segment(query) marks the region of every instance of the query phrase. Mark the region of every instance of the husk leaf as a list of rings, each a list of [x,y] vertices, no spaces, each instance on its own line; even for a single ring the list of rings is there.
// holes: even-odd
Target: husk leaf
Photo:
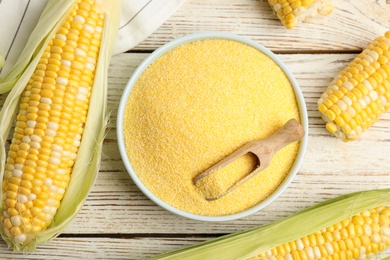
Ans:
[[[0,94],[10,91],[15,85],[26,69],[31,65],[31,61],[37,56],[40,57],[39,52],[46,45],[45,41],[53,34],[53,30],[56,25],[66,17],[70,10],[70,7],[74,4],[74,0],[49,0],[40,17],[36,26],[32,32],[26,44],[26,45],[15,64],[7,74],[0,79]]]
[[[5,63],[5,61],[4,57],[0,54],[0,69],[4,67]]]
[[[223,236],[195,245],[156,256],[148,259],[165,259],[163,260],[182,259],[190,260],[200,259],[204,260],[217,258],[221,260],[234,259],[248,259],[277,246],[308,235],[339,222],[365,210],[371,209],[378,206],[390,204],[390,189],[363,191],[349,194],[332,199],[318,204],[303,210],[288,217],[281,219],[269,224],[252,229]]]
[[[0,232],[6,243],[16,251],[20,251],[29,252],[34,251],[37,245],[44,243],[59,235],[76,216],[82,207],[93,185],[99,171],[102,146],[108,121],[107,106],[107,73],[110,60],[119,25],[121,15],[120,6],[120,0],[105,0],[102,2],[109,2],[109,8],[106,10],[101,10],[106,13],[99,56],[96,69],[95,78],[90,101],[90,104],[95,104],[93,108],[89,110],[83,136],[81,142],[76,160],[71,174],[70,183],[63,198],[51,225],[47,229],[36,234],[30,243],[26,245],[15,244],[5,236],[3,227],[0,224]],[[15,115],[20,96],[30,77],[34,70],[45,47],[61,21],[63,21],[71,9],[74,0],[51,0],[48,3],[37,26],[42,21],[52,21],[51,28],[46,35],[41,34],[42,41],[33,36],[35,45],[37,49],[33,50],[27,45],[29,50],[22,52],[28,57],[27,53],[33,58],[19,77],[15,76],[17,71],[22,71],[20,63],[15,64],[15,69],[10,72],[15,75],[7,79],[15,78],[16,83],[9,94],[3,107],[0,113],[0,177],[3,178],[5,161],[5,141],[13,121],[10,115]],[[63,14],[60,20],[57,12],[54,10],[61,10]],[[55,20],[51,18],[57,14]],[[0,212],[2,212],[2,207],[0,204]],[[66,6],[67,10],[63,10]]]

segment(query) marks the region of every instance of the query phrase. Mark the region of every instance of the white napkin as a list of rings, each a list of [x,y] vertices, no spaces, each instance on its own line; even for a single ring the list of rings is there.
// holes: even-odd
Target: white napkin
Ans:
[[[151,34],[177,10],[186,0],[122,0],[122,15],[120,28],[114,49],[114,54],[118,54],[129,50],[140,43]],[[0,72],[0,76],[8,71],[10,67],[14,64],[23,48],[31,32],[35,26],[44,7],[48,0],[0,0],[0,55],[6,59],[6,63],[4,67]]]

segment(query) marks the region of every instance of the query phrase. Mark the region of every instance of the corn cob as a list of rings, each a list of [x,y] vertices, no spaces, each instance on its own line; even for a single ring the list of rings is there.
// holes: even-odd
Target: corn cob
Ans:
[[[96,13],[93,8],[91,1],[82,1],[77,4],[45,50],[36,69],[22,95],[17,121],[7,161],[5,175],[3,182],[3,213],[0,218],[5,228],[5,234],[16,243],[25,243],[28,239],[29,234],[38,232],[50,225],[67,187],[69,182],[70,173],[76,157],[88,109],[89,99],[100,42],[103,20],[103,16]]]
[[[375,123],[383,113],[389,110],[390,104],[390,30],[384,36],[378,37],[361,53],[343,70],[335,78],[328,87],[325,93],[323,93],[318,101],[318,109],[321,113],[323,118],[326,122],[326,129],[344,141],[356,140],[360,137],[362,133]]]
[[[184,259],[188,260],[203,259],[254,259],[271,260],[332,259],[369,259],[373,257],[380,257],[382,251],[390,247],[390,189],[352,193],[320,203],[288,217],[260,227],[220,237],[200,244],[155,256],[149,259]]]
[[[278,18],[287,29],[291,29],[297,25],[298,23],[307,21],[312,18],[318,16],[327,16],[333,11],[333,7],[330,0],[268,0],[268,1],[272,8],[276,13]]]
[[[302,237],[290,242],[273,248],[250,259],[262,259],[266,260],[271,259],[332,259],[362,259],[374,256],[390,245],[390,207],[381,206],[373,209],[364,211],[344,220],[307,236]]]
[[[69,13],[64,20],[52,35],[38,60],[36,67],[21,94],[20,103],[13,135],[5,165],[2,186],[2,200],[0,216],[3,238],[16,250],[31,250],[35,248],[35,243],[43,240],[38,236],[51,225],[64,197],[69,185],[87,121],[89,107],[99,56],[103,30],[106,14],[98,10],[94,0],[78,0],[70,2]],[[96,131],[90,154],[96,155],[93,146],[102,136],[101,129]],[[91,158],[86,163],[95,171],[98,164],[93,165],[92,161],[99,159],[98,153],[96,158]],[[83,199],[82,195],[88,189],[81,191],[75,203]],[[57,235],[61,231],[55,228],[53,233],[49,237]],[[104,96],[104,90],[99,96]],[[102,103],[102,110],[106,106]],[[99,143],[96,149],[100,150]],[[71,213],[73,209],[67,208]]]

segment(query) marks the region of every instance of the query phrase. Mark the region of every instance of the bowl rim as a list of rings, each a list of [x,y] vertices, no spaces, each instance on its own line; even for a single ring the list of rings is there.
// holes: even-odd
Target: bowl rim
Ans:
[[[304,157],[308,139],[308,116],[305,101],[299,85],[291,72],[283,62],[279,59],[277,55],[262,45],[248,38],[230,33],[220,32],[201,32],[186,35],[175,39],[158,48],[146,57],[135,70],[131,76],[125,87],[121,97],[118,109],[116,127],[117,125],[117,139],[120,155],[127,171],[133,181],[140,190],[152,201],[166,210],[186,218],[202,221],[213,222],[229,221],[239,219],[254,214],[267,206],[280,196],[292,181],[299,169]],[[256,205],[243,211],[229,215],[215,216],[200,215],[187,212],[174,207],[160,199],[147,188],[141,181],[134,170],[127,155],[125,144],[123,126],[123,121],[126,105],[131,92],[139,77],[155,60],[163,55],[167,52],[181,45],[196,41],[205,40],[210,40],[213,39],[220,39],[231,40],[246,44],[258,50],[273,60],[282,70],[290,81],[297,101],[301,123],[305,131],[305,136],[301,139],[296,158],[288,174],[271,195]]]

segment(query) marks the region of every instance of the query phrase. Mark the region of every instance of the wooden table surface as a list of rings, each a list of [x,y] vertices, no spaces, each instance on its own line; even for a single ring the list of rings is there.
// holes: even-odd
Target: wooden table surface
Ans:
[[[38,247],[35,253],[28,255],[11,253],[4,242],[0,241],[0,259],[143,259],[160,253],[190,245],[226,234],[255,227],[286,216],[319,202],[351,192],[390,187],[390,113],[386,113],[359,141],[343,143],[327,132],[317,109],[317,100],[334,76],[343,68],[376,37],[390,29],[390,0],[342,0],[334,1],[335,10],[330,16],[299,25],[292,30],[285,29],[276,18],[266,0],[188,0],[178,11],[148,38],[129,52],[113,57],[109,72],[109,91],[108,102],[111,113],[111,126],[105,139],[101,169],[94,187],[79,215],[58,238]],[[233,33],[253,39],[278,54],[295,76],[305,97],[309,118],[309,136],[306,154],[300,169],[292,183],[278,199],[260,212],[239,220],[219,223],[208,223],[191,220],[175,215],[161,208],[148,199],[135,185],[127,173],[119,155],[115,126],[118,103],[126,83],[135,69],[148,54],[163,44],[186,34],[204,31],[220,31]],[[389,250],[381,256],[390,256]]]

